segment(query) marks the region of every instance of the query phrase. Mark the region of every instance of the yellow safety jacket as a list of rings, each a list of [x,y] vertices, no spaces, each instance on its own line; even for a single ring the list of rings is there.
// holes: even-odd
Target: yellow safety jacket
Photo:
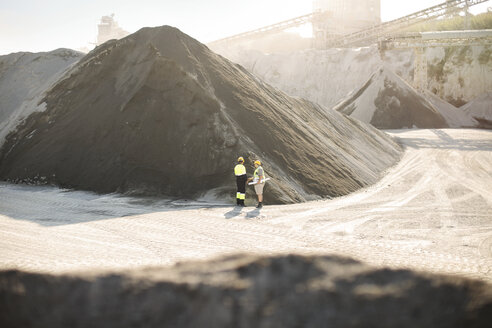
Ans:
[[[246,175],[246,169],[244,165],[242,164],[237,164],[234,169],[235,175],[236,176]]]

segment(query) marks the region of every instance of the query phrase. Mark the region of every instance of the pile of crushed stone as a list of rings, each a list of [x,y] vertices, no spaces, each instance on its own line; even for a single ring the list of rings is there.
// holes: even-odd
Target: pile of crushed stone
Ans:
[[[0,56],[0,146],[4,142],[5,138],[9,132],[13,131],[17,125],[34,111],[41,111],[45,109],[44,103],[40,103],[45,91],[61,78],[66,69],[83,57],[82,53],[68,49],[58,49],[53,51],[36,53],[23,52],[13,53],[8,55]]]
[[[289,203],[347,194],[378,180],[382,172],[397,161],[401,153],[399,145],[387,135],[370,126],[305,100],[290,97],[266,84],[240,66],[212,52],[204,45],[173,27],[164,26],[155,28],[145,28],[123,39],[109,41],[88,54],[48,91],[42,101],[46,106],[45,111],[32,114],[14,133],[10,134],[0,151],[0,178],[11,182],[48,183],[65,187],[105,193],[126,192],[186,198],[194,198],[207,194],[216,197],[232,196],[235,191],[233,167],[238,156],[245,156],[248,173],[252,173],[254,159],[261,159],[269,180],[265,190],[265,203]]]
[[[484,282],[456,277],[426,274],[413,271],[376,268],[349,258],[333,256],[293,256],[261,257],[242,255],[235,255],[204,262],[183,263],[173,267],[136,269],[121,272],[79,273],[55,275],[17,271],[0,271],[0,323],[4,327],[30,326],[51,327],[342,327],[488,327],[492,319],[492,286]]]
[[[378,128],[383,129],[420,128],[444,128],[449,127],[445,119],[435,107],[422,95],[389,69],[383,66],[375,72],[362,88],[353,93],[334,107],[335,110],[367,123],[369,123]]]
[[[450,128],[468,128],[477,127],[479,124],[470,114],[460,108],[458,108],[447,102],[443,100],[436,95],[429,91],[425,91],[425,96],[429,101],[439,112],[443,116],[447,123]]]
[[[488,92],[481,95],[476,98],[468,103],[459,108],[461,110],[478,122],[477,127],[481,128],[485,128],[492,129],[492,92]]]

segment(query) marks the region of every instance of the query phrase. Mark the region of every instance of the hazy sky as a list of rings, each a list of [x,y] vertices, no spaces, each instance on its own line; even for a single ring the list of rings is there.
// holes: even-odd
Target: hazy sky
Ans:
[[[91,42],[95,42],[97,34],[97,25],[103,15],[115,14],[115,19],[122,28],[132,33],[142,27],[149,26],[172,25],[202,42],[206,42],[312,12],[312,0],[136,0],[0,0],[0,55],[21,51],[29,51],[33,52],[48,51],[63,47],[77,49],[84,47],[92,48]],[[383,22],[387,21],[442,2],[445,0],[381,0]],[[486,11],[487,6],[492,6],[492,0],[475,7],[474,13]]]

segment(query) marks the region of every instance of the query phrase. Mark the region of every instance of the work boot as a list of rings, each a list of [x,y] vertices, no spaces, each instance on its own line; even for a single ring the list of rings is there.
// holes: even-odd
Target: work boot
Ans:
[[[246,201],[242,200],[240,202],[240,206],[242,207],[246,207],[245,202]]]
[[[262,208],[262,202],[259,202],[256,208]]]
[[[241,205],[241,200],[240,199],[236,199],[236,205],[239,206]]]

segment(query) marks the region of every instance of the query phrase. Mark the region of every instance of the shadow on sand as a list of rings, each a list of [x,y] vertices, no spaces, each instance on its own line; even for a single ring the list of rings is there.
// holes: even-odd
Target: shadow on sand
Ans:
[[[243,209],[248,209],[248,207],[240,207],[236,206],[230,211],[224,214],[225,219],[229,219],[240,216],[241,214]],[[260,213],[260,209],[258,208],[254,208],[254,209],[247,212],[243,215],[246,219],[249,219],[258,217]]]
[[[225,219],[230,219],[236,217],[240,215],[242,210],[242,207],[236,206],[230,211],[225,213],[224,215]]]
[[[439,139],[431,139],[424,137],[413,137],[415,138],[405,137],[400,141],[406,146],[417,149],[426,149],[430,148],[452,150],[451,149],[469,151],[492,151],[492,139],[483,140],[469,139],[464,137],[460,138],[454,138],[444,131],[443,130],[433,129],[432,131]],[[399,131],[387,130],[397,136],[398,136]]]
[[[226,204],[187,200],[175,200],[156,197],[137,197],[118,194],[97,194],[92,192],[68,190],[50,186],[33,186],[0,182],[0,214],[17,220],[27,220],[43,226],[56,226],[125,217],[135,216],[149,213],[193,210],[206,208],[229,207],[230,205]]]
[[[246,218],[253,218],[258,217],[260,213],[260,209],[258,208],[254,208],[254,209],[248,212],[246,216]]]

